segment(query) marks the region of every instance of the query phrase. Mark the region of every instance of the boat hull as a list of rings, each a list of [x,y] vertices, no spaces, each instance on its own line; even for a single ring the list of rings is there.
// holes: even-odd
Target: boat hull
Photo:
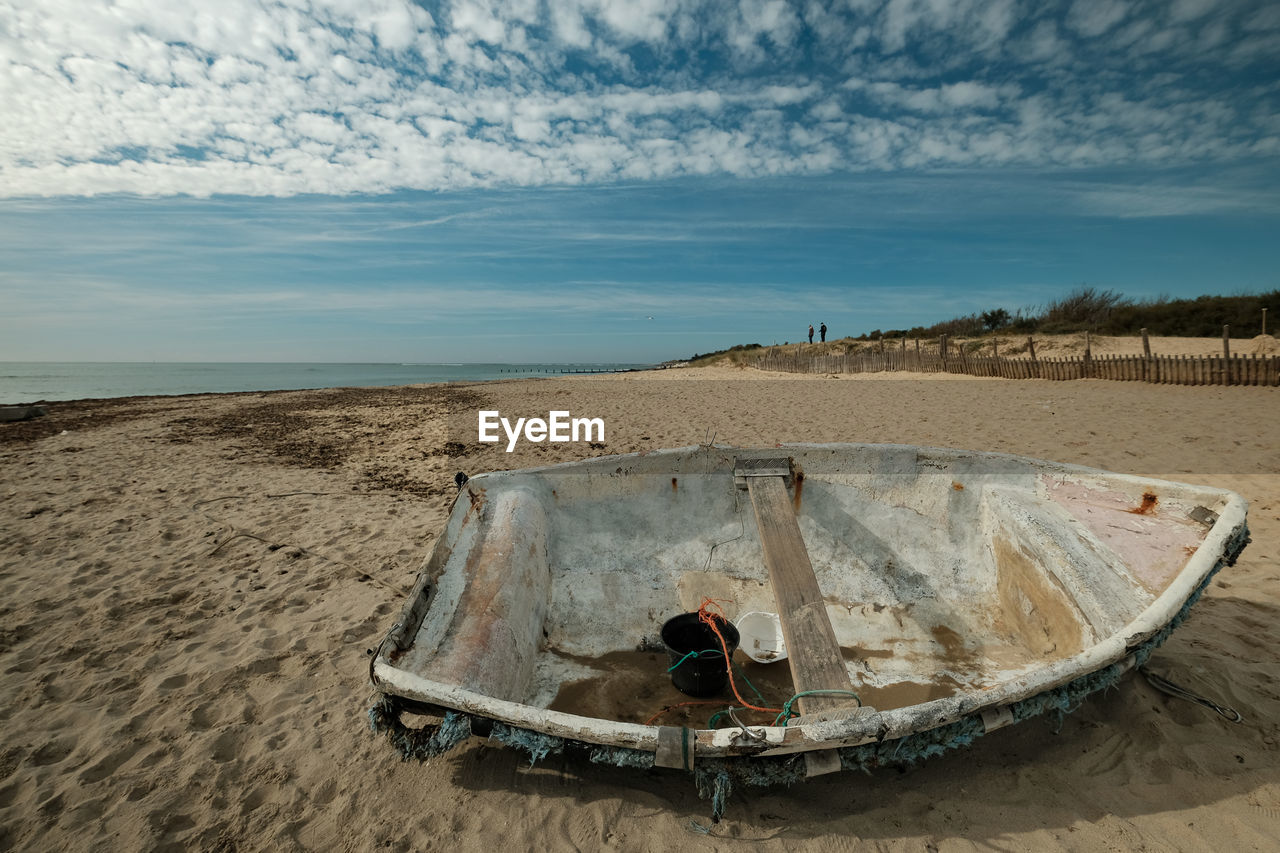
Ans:
[[[669,751],[672,728],[680,730],[688,763],[737,757],[784,758],[808,752],[869,747],[930,733],[989,731],[1114,680],[1168,633],[1218,569],[1231,562],[1247,540],[1246,504],[1232,492],[1005,455],[912,446],[837,444],[748,449],[701,446],[480,475],[467,481],[399,619],[375,654],[370,677],[393,706],[396,701],[536,736],[613,750],[642,766]],[[728,614],[777,610],[761,538],[740,473],[750,460],[787,459],[787,493],[853,690],[864,707],[841,714],[773,721],[759,715],[740,726],[710,727],[710,707],[661,715],[677,696],[663,690],[668,662],[656,639],[664,620],[714,599]],[[785,676],[767,699],[770,707],[790,697]],[[784,673],[785,664],[747,664],[753,673]]]

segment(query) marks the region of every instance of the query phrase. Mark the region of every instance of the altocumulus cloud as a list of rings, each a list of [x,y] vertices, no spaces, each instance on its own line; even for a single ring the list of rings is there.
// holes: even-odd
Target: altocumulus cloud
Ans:
[[[844,2],[609,0],[469,0],[423,5],[394,0],[226,0],[192,3],[133,0],[0,0],[0,193],[6,196],[361,193],[632,181],[694,175],[758,176],[947,168],[1158,166],[1268,158],[1280,153],[1279,15],[1269,2],[1081,0],[1053,3],[1007,0],[848,0]]]

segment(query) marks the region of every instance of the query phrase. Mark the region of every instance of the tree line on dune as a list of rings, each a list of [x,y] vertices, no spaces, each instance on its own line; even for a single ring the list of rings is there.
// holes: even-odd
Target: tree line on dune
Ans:
[[[1114,291],[1082,287],[1038,309],[1009,311],[1001,307],[910,329],[874,330],[854,338],[863,341],[884,338],[935,338],[944,334],[954,337],[970,337],[992,332],[1038,334],[1062,334],[1087,331],[1104,335],[1138,335],[1144,328],[1154,336],[1204,337],[1221,335],[1223,325],[1231,325],[1233,337],[1252,336],[1261,332],[1262,309],[1280,305],[1280,289],[1262,293],[1224,296],[1204,295],[1193,298],[1174,299],[1164,296],[1143,300],[1134,300]]]

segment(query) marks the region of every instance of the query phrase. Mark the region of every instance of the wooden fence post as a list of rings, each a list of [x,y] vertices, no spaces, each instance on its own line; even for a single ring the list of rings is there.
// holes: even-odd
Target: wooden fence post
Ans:
[[[1027,342],[1031,360],[1034,361],[1036,360],[1036,356],[1034,342],[1033,337],[1029,335],[1027,339]]]
[[[1266,326],[1267,308],[1261,308],[1262,316],[1262,325],[1261,334],[1266,336]]]
[[[1224,357],[1229,358],[1230,356],[1229,333],[1229,325],[1223,325],[1223,349]]]

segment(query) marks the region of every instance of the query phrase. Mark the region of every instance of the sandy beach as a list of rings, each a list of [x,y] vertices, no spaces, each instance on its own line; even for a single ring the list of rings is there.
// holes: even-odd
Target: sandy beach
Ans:
[[[249,850],[737,849],[768,850],[1276,850],[1280,844],[1280,395],[1268,388],[1163,386],[1103,381],[1014,381],[898,374],[835,380],[727,368],[444,386],[214,395],[55,404],[42,420],[0,425],[0,631],[0,849]],[[840,441],[908,443],[999,451],[1233,489],[1248,499],[1252,545],[1216,579],[1189,619],[1152,658],[1151,668],[1241,712],[1242,725],[1156,692],[1138,676],[1088,700],[1065,719],[1037,718],[910,770],[825,776],[788,789],[738,791],[717,826],[688,778],[674,771],[633,772],[557,758],[538,764],[477,738],[426,765],[405,762],[368,727],[368,653],[390,626],[452,503],[454,475],[712,441],[736,445]],[[483,407],[531,417],[558,408],[606,420],[604,446],[524,444],[513,453],[476,443],[476,412]]]

